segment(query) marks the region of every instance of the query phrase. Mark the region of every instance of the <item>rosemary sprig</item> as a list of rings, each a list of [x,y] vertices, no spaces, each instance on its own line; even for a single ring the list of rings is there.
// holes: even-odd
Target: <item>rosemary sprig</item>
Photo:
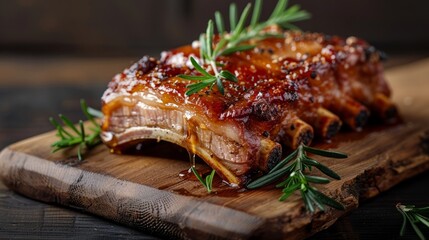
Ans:
[[[82,153],[85,148],[90,149],[97,145],[101,143],[100,135],[101,131],[100,125],[95,121],[94,117],[102,117],[102,113],[99,111],[94,109],[87,106],[86,102],[82,99],[80,102],[82,111],[87,118],[93,125],[90,129],[91,133],[87,134],[84,127],[83,121],[79,120],[77,128],[70,119],[63,115],[59,113],[59,117],[62,123],[61,124],[53,118],[49,118],[49,120],[53,126],[57,129],[57,135],[60,139],[52,144],[53,149],[52,152],[55,152],[61,149],[73,147],[78,145],[77,154],[79,160],[83,160]]]
[[[216,71],[215,76],[210,74],[197,63],[195,59],[192,56],[190,59],[192,64],[196,70],[200,72],[204,76],[178,75],[182,78],[188,80],[199,81],[193,84],[187,85],[188,90],[186,91],[186,95],[191,95],[200,91],[209,85],[211,90],[215,83],[219,91],[224,95],[224,88],[222,83],[222,79],[225,79],[229,81],[236,82],[238,81],[235,75],[230,72],[226,70],[222,70],[219,72]]]
[[[215,170],[212,170],[210,174],[206,176],[205,181],[203,178],[192,165],[191,169],[194,174],[200,182],[207,190],[208,193],[211,193],[212,191],[212,183],[214,178]]]
[[[400,236],[403,236],[406,228],[407,222],[411,225],[418,237],[423,240],[426,239],[425,237],[419,228],[417,224],[417,223],[421,223],[427,227],[429,227],[429,207],[425,207],[419,208],[415,207],[415,205],[403,205],[399,203],[396,206],[397,210],[400,212],[403,217],[403,221],[402,226],[400,232]],[[422,214],[427,214],[426,216]]]
[[[279,163],[267,174],[255,180],[247,185],[247,188],[252,189],[258,188],[266,185],[286,176],[287,178],[275,186],[278,188],[282,188],[282,194],[279,200],[284,201],[295,192],[299,190],[306,207],[310,212],[314,212],[316,205],[320,210],[325,211],[325,205],[338,209],[344,210],[344,206],[340,203],[322,193],[314,187],[310,185],[310,183],[321,184],[326,184],[330,182],[329,178],[308,175],[308,173],[314,167],[318,169],[323,173],[331,178],[339,180],[340,176],[328,167],[307,156],[306,152],[321,156],[335,158],[345,158],[348,156],[343,153],[322,150],[306,146],[301,144],[297,149]]]
[[[205,34],[201,34],[199,39],[200,45],[200,58],[201,62],[197,62],[195,58],[190,57],[190,61],[194,67],[201,75],[179,75],[180,78],[197,82],[187,85],[186,95],[191,95],[200,91],[207,87],[211,90],[215,84],[220,93],[224,94],[223,80],[234,82],[238,81],[237,77],[230,72],[221,68],[222,64],[217,63],[217,58],[220,56],[253,49],[255,45],[241,44],[251,39],[258,39],[260,40],[271,37],[281,37],[277,34],[269,33],[265,33],[261,30],[272,25],[277,25],[284,28],[297,28],[290,23],[310,18],[310,14],[303,10],[301,10],[297,4],[287,9],[287,4],[288,0],[279,0],[270,17],[265,22],[258,22],[262,8],[262,0],[255,0],[255,4],[251,17],[250,24],[246,26],[252,5],[248,3],[238,19],[237,7],[234,3],[230,5],[229,10],[230,30],[226,32],[223,18],[221,12],[215,11],[215,21],[219,39],[215,45],[214,41],[214,25],[213,20],[209,20]],[[207,66],[204,69],[203,65]]]

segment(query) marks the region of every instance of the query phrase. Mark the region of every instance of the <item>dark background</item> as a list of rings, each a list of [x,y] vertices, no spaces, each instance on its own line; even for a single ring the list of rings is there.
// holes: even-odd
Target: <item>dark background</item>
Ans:
[[[213,17],[214,10],[219,10],[227,15],[228,4],[232,1],[198,0],[128,0],[123,1],[89,0],[80,0],[69,2],[50,0],[17,0],[13,1],[1,0],[0,5],[0,54],[53,54],[87,56],[139,56],[150,53],[156,55],[162,50],[190,43],[200,32],[204,31],[208,19]],[[312,19],[298,24],[302,29],[346,36],[355,35],[366,39],[378,47],[388,52],[415,52],[428,51],[429,33],[429,2],[422,0],[373,0],[322,0],[296,0],[291,3],[298,3],[312,14]],[[277,1],[266,0],[263,9],[263,16],[268,17]],[[240,10],[248,1],[237,1]]]
[[[204,31],[208,20],[216,9],[226,13],[230,1],[200,0],[132,0],[121,1],[89,0],[66,1],[44,0],[0,0],[0,149],[14,142],[51,130],[48,118],[61,112],[75,120],[81,118],[78,102],[80,98],[86,99],[91,106],[100,107],[100,97],[111,77],[144,55],[159,56],[160,51],[189,43]],[[312,13],[312,19],[298,24],[305,31],[316,31],[344,36],[353,35],[364,38],[390,56],[390,60],[386,64],[387,68],[429,57],[429,1],[353,0],[345,1],[323,0],[304,0],[299,2],[303,8]],[[0,182],[0,238],[48,239],[71,238],[119,238],[145,239],[153,238],[142,233],[78,211],[50,205],[31,200],[9,191]],[[341,219],[328,230],[316,235],[314,239],[397,239],[402,218],[393,206],[398,202],[413,203],[420,206],[429,204],[429,195],[427,187],[429,176],[425,174],[405,182],[372,200],[366,202],[358,209]],[[265,0],[263,17],[267,17],[277,1]],[[414,235],[409,231],[405,239],[415,239]],[[247,1],[237,1],[240,10]]]

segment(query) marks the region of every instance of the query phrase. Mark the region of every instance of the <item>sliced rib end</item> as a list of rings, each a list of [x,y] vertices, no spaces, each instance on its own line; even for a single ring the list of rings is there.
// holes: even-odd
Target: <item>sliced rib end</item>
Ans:
[[[337,134],[341,127],[342,123],[339,117],[328,110],[324,108],[320,107],[317,111],[317,121],[315,124],[316,133],[322,138],[325,139],[330,139]]]
[[[293,149],[296,149],[301,143],[308,145],[310,144],[314,136],[314,132],[312,127],[308,124],[295,116],[292,120],[283,122],[282,127],[277,134],[276,138],[284,145]]]
[[[381,93],[376,93],[378,94],[375,94],[373,103],[371,108],[376,115],[383,120],[387,121],[391,121],[395,120],[398,116],[398,111],[396,105],[385,95]]]
[[[261,142],[259,153],[259,157],[258,166],[260,170],[264,172],[268,171],[274,167],[279,161],[281,159],[282,153],[282,148],[280,144],[269,139],[262,139]]]

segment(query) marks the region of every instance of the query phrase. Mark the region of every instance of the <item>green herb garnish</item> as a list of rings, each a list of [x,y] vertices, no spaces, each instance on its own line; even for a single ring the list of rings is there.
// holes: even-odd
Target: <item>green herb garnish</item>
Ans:
[[[403,205],[399,203],[396,206],[397,210],[400,212],[403,217],[403,221],[402,226],[400,232],[400,236],[403,236],[406,228],[407,222],[411,225],[415,232],[419,237],[419,238],[423,240],[426,238],[425,237],[419,228],[417,224],[420,223],[426,226],[427,227],[429,227],[429,217],[426,215],[429,215],[429,207],[425,207],[419,208],[415,207],[415,205]],[[425,214],[426,216],[422,215]]]
[[[282,194],[279,200],[284,201],[295,192],[299,190],[306,207],[310,212],[314,212],[316,205],[320,210],[325,211],[325,205],[332,207],[336,209],[344,210],[344,206],[340,203],[322,193],[314,187],[310,185],[310,183],[321,184],[326,184],[330,182],[328,178],[316,176],[312,176],[308,174],[312,169],[314,167],[318,169],[323,173],[331,178],[339,180],[340,176],[328,167],[307,156],[306,152],[321,156],[333,158],[345,158],[348,156],[342,153],[322,150],[306,146],[301,144],[298,148],[283,160],[276,165],[269,173],[253,181],[247,185],[247,188],[252,189],[258,188],[266,185],[286,176],[287,178],[275,186],[278,188],[282,188]]]
[[[101,128],[99,124],[95,121],[95,117],[101,118],[103,115],[101,112],[92,108],[88,107],[85,101],[81,100],[80,102],[82,111],[87,118],[93,125],[90,129],[92,133],[87,134],[84,127],[83,121],[79,119],[78,127],[75,126],[70,119],[63,115],[59,113],[59,117],[63,124],[63,125],[58,122],[52,117],[49,119],[53,126],[54,125],[57,130],[57,135],[60,139],[52,144],[53,149],[52,152],[55,152],[61,149],[73,147],[78,146],[77,155],[79,160],[83,160],[82,153],[85,148],[90,149],[101,143],[100,132],[101,134]]]
[[[260,40],[271,37],[281,37],[282,35],[264,32],[262,30],[272,25],[276,25],[286,29],[297,28],[290,23],[310,18],[310,14],[302,9],[297,5],[287,8],[287,0],[279,0],[270,17],[265,22],[258,22],[259,20],[262,7],[262,0],[256,0],[249,26],[246,25],[251,8],[250,2],[245,8],[238,19],[237,7],[234,3],[230,5],[229,10],[230,29],[228,33],[225,27],[223,18],[220,12],[215,11],[215,22],[219,37],[218,42],[214,45],[214,25],[213,20],[209,20],[205,35],[201,34],[199,39],[200,45],[200,56],[201,62],[199,63],[192,57],[189,58],[194,68],[202,75],[178,75],[183,79],[195,81],[197,82],[187,85],[186,95],[191,95],[198,92],[207,87],[212,89],[215,84],[219,92],[224,95],[223,80],[234,82],[238,81],[237,77],[227,70],[222,69],[222,64],[216,61],[219,56],[232,54],[237,52],[246,51],[254,48],[254,45],[241,44],[251,39],[256,39]],[[206,68],[202,67],[206,64]]]
[[[210,174],[206,176],[205,181],[203,178],[192,165],[191,169],[194,174],[200,182],[207,190],[208,193],[211,193],[212,191],[212,183],[214,178],[215,170],[212,170]]]

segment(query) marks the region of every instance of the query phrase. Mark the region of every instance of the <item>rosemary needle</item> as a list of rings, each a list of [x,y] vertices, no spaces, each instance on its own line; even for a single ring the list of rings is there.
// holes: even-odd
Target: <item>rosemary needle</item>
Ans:
[[[203,178],[192,165],[191,169],[194,174],[200,182],[206,189],[208,193],[211,193],[212,191],[212,183],[214,178],[215,170],[213,169],[210,174],[206,176],[205,181]]]

